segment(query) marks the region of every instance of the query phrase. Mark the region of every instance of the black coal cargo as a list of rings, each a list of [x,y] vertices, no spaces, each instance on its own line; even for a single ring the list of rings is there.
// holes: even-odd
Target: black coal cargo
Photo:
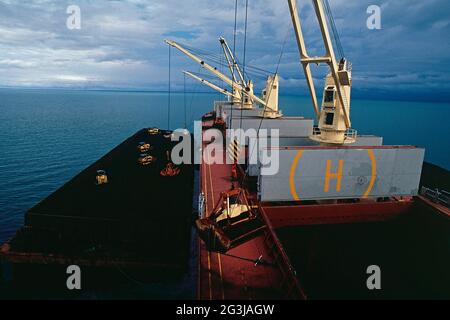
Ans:
[[[25,220],[25,227],[40,231],[44,230],[61,238],[73,237],[82,242],[111,244],[130,243],[145,246],[151,244],[165,250],[184,250],[189,242],[192,207],[194,166],[187,164],[177,166],[180,170],[176,176],[161,176],[161,172],[166,166],[170,158],[170,151],[177,142],[172,142],[170,132],[142,129],[72,179],[48,197],[27,212]],[[148,161],[142,164],[138,159],[144,155]]]

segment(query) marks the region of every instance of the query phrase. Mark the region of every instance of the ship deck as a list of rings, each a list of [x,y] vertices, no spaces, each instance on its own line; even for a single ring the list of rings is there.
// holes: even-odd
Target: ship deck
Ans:
[[[419,288],[421,294],[435,291],[435,297],[449,297],[445,285],[449,278],[448,234],[449,230],[448,215],[436,215],[438,209],[432,201],[420,200],[416,214],[387,224],[346,224],[335,228],[334,223],[366,221],[375,221],[393,216],[405,202],[376,204],[372,203],[326,205],[329,210],[323,210],[323,205],[300,206],[293,204],[280,206],[254,201],[255,195],[250,193],[250,201],[256,205],[265,228],[249,240],[224,253],[208,251],[201,240],[193,238],[198,246],[198,298],[207,300],[224,299],[305,299],[305,290],[311,298],[361,297],[374,298],[387,296],[368,295],[365,288],[356,287],[366,281],[353,275],[365,278],[362,268],[373,261],[373,252],[388,267],[394,268],[398,277],[389,276],[392,281],[402,278],[403,271],[398,266],[408,267],[407,263],[420,267],[415,276],[427,269],[430,286]],[[165,179],[159,176],[159,170],[164,167],[165,152],[171,147],[164,135],[148,136],[146,130],[141,130],[78,175],[27,213],[26,224],[11,241],[1,247],[0,257],[10,262],[24,264],[76,264],[96,267],[159,268],[158,270],[183,269],[189,254],[190,225],[192,198],[193,166],[185,166],[182,175]],[[200,167],[200,186],[205,198],[204,215],[210,215],[222,192],[232,189],[231,164],[210,164],[203,161]],[[153,167],[142,168],[136,164],[137,144],[144,140],[153,144],[156,157],[162,161]],[[425,163],[422,185],[448,188],[449,174]],[[93,183],[97,169],[105,169],[111,179],[109,185],[97,186]],[[126,244],[118,240],[132,240],[140,229],[145,240]],[[391,289],[389,297],[404,297],[405,293]],[[213,120],[203,121],[203,129],[214,126]],[[114,248],[114,254],[104,254],[107,248]],[[225,150],[219,151],[218,157],[226,157]],[[362,256],[368,245],[370,255]],[[411,286],[402,282],[406,289]],[[381,234],[384,242],[379,242]]]
[[[292,203],[257,203],[267,229],[273,236],[275,246],[268,245],[264,235],[256,237],[230,250],[225,254],[208,251],[203,242],[199,240],[199,274],[198,297],[202,299],[286,299],[286,289],[280,286],[286,276],[286,266],[290,274],[296,274],[301,294],[296,298],[306,298],[306,292],[311,299],[356,298],[371,299],[419,297],[449,298],[444,282],[448,283],[450,256],[447,251],[449,223],[447,214],[439,216],[438,212],[446,213],[449,208],[441,208],[420,196],[409,199],[393,198],[380,202],[369,199],[355,203],[306,204]],[[205,215],[210,215],[220,197],[221,192],[231,190],[233,183],[231,178],[232,165],[203,163],[200,168],[201,174],[201,190],[206,198]],[[368,291],[366,285],[366,267],[378,263],[384,269],[384,291]],[[433,167],[424,162],[422,184],[448,188],[448,184],[432,180],[439,177],[448,182],[448,172],[442,171],[435,175]],[[278,254],[286,257],[284,266],[272,262]],[[262,256],[270,265],[255,265],[255,261]],[[213,125],[213,121],[204,121],[203,128],[207,129]],[[254,189],[250,187],[250,198],[255,199]],[[238,174],[243,171],[238,165]],[[225,157],[225,153],[214,156]],[[413,279],[421,279],[416,284]]]
[[[199,299],[211,300],[222,299],[237,299],[244,300],[267,299],[306,298],[298,282],[293,273],[289,261],[269,222],[266,219],[266,231],[231,249],[225,254],[208,251],[203,242],[199,240],[199,274],[198,295]],[[232,165],[228,164],[208,164],[209,160],[206,155],[201,167],[201,188],[205,197],[205,215],[209,216],[220,198],[220,194],[231,189],[233,182],[231,178]],[[222,149],[216,157],[226,157],[225,153]],[[204,128],[210,127],[212,123],[208,121],[203,123]],[[265,263],[255,263],[261,257]]]

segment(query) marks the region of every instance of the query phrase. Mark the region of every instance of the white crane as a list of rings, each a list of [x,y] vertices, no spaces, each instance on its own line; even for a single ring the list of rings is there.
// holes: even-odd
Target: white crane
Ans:
[[[240,97],[226,89],[222,88],[207,80],[202,78],[191,72],[187,71],[183,71],[183,73],[198,81],[219,92],[229,97],[234,101],[240,101]]]
[[[236,78],[231,79],[219,71],[217,68],[210,65],[174,41],[164,40],[167,44],[177,49],[199,64],[232,88],[232,96],[239,99],[243,108],[252,109],[255,102],[260,104],[264,109],[264,117],[271,118],[277,118],[281,116],[281,114],[278,110],[278,104],[272,105],[273,101],[278,101],[278,99],[269,99],[272,94],[263,100],[254,94],[253,89],[253,84],[251,80],[247,81],[244,80],[245,86],[241,81],[235,81]],[[236,63],[232,54],[225,57],[227,57],[231,69],[235,63]],[[210,87],[223,93],[223,89],[217,86],[213,87],[209,85]],[[276,88],[274,94],[278,95],[278,82],[275,86]],[[205,80],[198,77],[200,79],[194,78],[208,85]],[[272,83],[278,81],[278,77],[272,78]],[[238,72],[240,78],[244,79],[242,73]],[[239,70],[237,63],[234,69]],[[224,50],[229,51],[229,48]],[[234,71],[232,73],[234,76]]]
[[[265,102],[269,110],[265,110],[267,111],[274,110],[280,114],[278,106],[279,86],[279,76],[276,74],[272,75],[269,75],[266,82],[266,85],[262,92],[262,98]],[[224,38],[220,36],[219,41],[222,47],[226,60],[234,81],[241,84],[245,83],[247,87],[252,85],[251,81],[246,81],[242,72],[228,44]],[[235,71],[239,78],[239,80],[236,78]]]
[[[236,61],[233,54],[226,41],[223,37],[219,37],[219,41],[221,45],[226,59],[231,73],[234,81],[238,82],[235,75],[235,71],[236,71],[238,75],[241,82],[241,84],[246,83],[243,74],[240,69],[239,66]]]
[[[356,131],[350,129],[351,125],[350,116],[350,95],[352,82],[351,75],[351,65],[343,58],[338,62],[336,59],[324,11],[323,0],[312,0],[314,8],[320,28],[325,48],[325,54],[321,56],[310,57],[307,52],[297,8],[297,0],[288,0],[289,7],[301,58],[300,60],[302,64],[315,112],[318,119],[318,132],[310,138],[325,144],[331,144],[354,143],[356,136]],[[310,65],[312,63],[316,64],[325,63],[329,65],[330,71],[326,76],[324,92],[322,102],[321,110],[319,111],[317,98],[313,81]]]

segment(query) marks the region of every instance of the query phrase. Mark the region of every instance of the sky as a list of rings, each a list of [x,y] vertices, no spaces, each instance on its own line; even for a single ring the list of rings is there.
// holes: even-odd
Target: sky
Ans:
[[[144,90],[167,90],[169,74],[169,48],[162,40],[171,39],[217,56],[222,52],[217,38],[224,36],[232,48],[235,42],[237,59],[248,66],[257,67],[270,72],[278,71],[280,78],[280,94],[308,95],[306,84],[299,62],[299,55],[286,0],[249,0],[246,47],[244,59],[245,0],[238,0],[238,8],[236,42],[233,41],[235,0],[212,1],[208,0],[127,0],[123,1],[89,0],[56,1],[46,0],[13,1],[0,0],[0,87],[48,87]],[[450,101],[450,0],[329,0],[345,54],[353,66],[353,92],[355,96],[371,98],[395,98],[411,100],[423,100]],[[323,51],[323,44],[310,0],[299,0],[298,5],[308,48],[310,55],[320,55]],[[206,73],[199,66],[175,49],[171,49],[171,90],[180,91],[184,89],[183,70]],[[370,15],[366,10],[371,4],[381,7],[381,30],[370,30],[365,23]],[[69,5],[77,5],[81,12],[81,29],[68,29],[66,22],[69,16],[66,11]],[[321,66],[313,68],[316,83],[320,86],[327,67]],[[259,74],[252,74],[249,67],[249,77],[255,81],[257,91],[262,89],[263,77]],[[187,90],[194,88],[194,80],[186,79]],[[223,66],[218,66],[219,70],[226,71]]]

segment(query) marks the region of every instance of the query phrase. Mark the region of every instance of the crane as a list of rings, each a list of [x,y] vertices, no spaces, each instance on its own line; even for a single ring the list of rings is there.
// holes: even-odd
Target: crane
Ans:
[[[328,0],[312,0],[322,36],[325,49],[325,55],[310,57],[305,44],[297,8],[297,0],[288,0],[291,17],[300,54],[300,59],[304,72],[308,87],[312,100],[313,107],[318,120],[318,128],[310,138],[314,140],[326,144],[336,144],[351,143],[355,142],[356,136],[356,131],[351,129],[350,112],[350,95],[352,82],[351,71],[351,65],[344,57],[339,61],[336,59],[327,23],[324,9],[323,2]],[[328,64],[330,70],[325,79],[325,84],[321,108],[319,112],[318,102],[310,66],[312,63],[317,64],[324,63]]]
[[[278,98],[279,78],[278,74],[274,74],[268,76],[265,87],[262,92],[262,98],[270,110],[275,110],[281,115],[278,108]],[[249,83],[245,79],[243,74],[228,44],[224,38],[220,36],[219,41],[222,47],[226,60],[234,81],[241,83]],[[238,81],[235,75],[235,71],[238,75],[239,79]]]
[[[183,73],[198,81],[219,92],[231,98],[233,101],[238,102],[240,101],[240,97],[226,89],[220,87],[205,79],[204,79],[193,73],[188,71],[183,71]]]
[[[243,74],[240,69],[239,66],[236,61],[233,54],[226,41],[223,37],[219,37],[219,41],[223,49],[224,54],[226,59],[231,73],[234,81],[238,82],[235,75],[235,71],[236,71],[238,75],[241,82],[241,84],[246,83]]]
[[[273,118],[277,118],[281,116],[281,114],[278,110],[278,105],[273,105],[269,104],[276,100],[272,99],[262,99],[255,95],[253,91],[253,84],[251,80],[245,81],[243,83],[239,81],[233,81],[237,78],[230,79],[216,68],[210,65],[200,58],[174,41],[168,40],[164,40],[167,44],[177,49],[199,64],[232,88],[232,95],[239,98],[239,99],[243,108],[252,109],[255,102],[260,104],[264,109],[264,117]],[[229,63],[236,63],[232,54],[228,58]],[[216,86],[215,90],[219,89],[223,94],[223,89]],[[239,77],[243,79],[243,75],[239,72]],[[277,81],[277,77],[272,79]],[[224,50],[228,52],[229,48]],[[233,69],[233,65],[229,66]],[[239,70],[237,66],[236,70]],[[203,80],[202,82],[206,84]]]

